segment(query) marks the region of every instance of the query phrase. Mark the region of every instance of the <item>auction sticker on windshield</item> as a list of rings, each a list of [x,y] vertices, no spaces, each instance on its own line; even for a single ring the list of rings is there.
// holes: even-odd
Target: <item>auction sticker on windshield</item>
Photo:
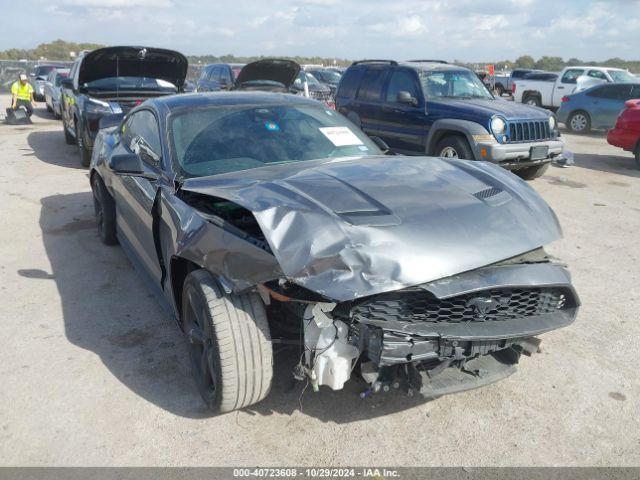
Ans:
[[[361,145],[364,143],[347,127],[321,127],[319,129],[323,135],[329,139],[336,147],[347,146]]]

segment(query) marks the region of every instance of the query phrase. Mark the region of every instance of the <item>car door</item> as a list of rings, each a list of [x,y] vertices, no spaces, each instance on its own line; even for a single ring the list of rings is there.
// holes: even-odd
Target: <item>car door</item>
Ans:
[[[384,102],[381,108],[381,117],[378,123],[378,134],[389,146],[394,151],[405,153],[424,153],[425,137],[426,133],[425,126],[425,105],[421,87],[415,70],[407,68],[396,68],[391,72],[384,96]],[[414,104],[406,102],[407,95],[416,100]],[[405,98],[404,102],[399,99],[399,95]]]
[[[624,107],[624,103],[631,98],[631,85],[627,84],[606,84],[593,89],[588,94],[591,99],[591,109],[590,113],[593,127],[609,128],[613,127],[620,112]]]
[[[577,78],[584,74],[585,70],[580,68],[568,68],[557,83],[553,91],[553,96],[552,103],[554,106],[558,106],[562,103],[561,99],[566,95],[573,93],[577,85]]]
[[[123,148],[129,153],[134,153],[142,160],[147,176],[119,174],[113,176],[113,187],[116,203],[116,218],[118,229],[125,238],[128,245],[152,279],[159,282],[161,278],[161,270],[156,251],[153,232],[153,219],[152,210],[158,188],[158,181],[153,178],[160,178],[162,173],[161,144],[158,122],[153,112],[147,109],[134,111],[124,123],[121,140]]]
[[[382,109],[384,103],[382,98],[383,94],[383,88],[389,72],[389,68],[376,66],[367,68],[364,74],[355,98],[354,103],[358,112],[362,130],[369,136],[378,136],[385,133],[383,122],[385,122],[384,116]]]

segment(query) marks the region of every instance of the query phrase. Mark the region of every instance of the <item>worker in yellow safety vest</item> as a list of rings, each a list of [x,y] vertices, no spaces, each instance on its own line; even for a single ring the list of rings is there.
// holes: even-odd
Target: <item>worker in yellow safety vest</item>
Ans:
[[[34,89],[28,82],[27,76],[24,74],[20,74],[19,80],[13,83],[11,87],[12,99],[12,109],[16,109],[22,106],[27,110],[27,114],[29,117],[32,115],[34,106]]]

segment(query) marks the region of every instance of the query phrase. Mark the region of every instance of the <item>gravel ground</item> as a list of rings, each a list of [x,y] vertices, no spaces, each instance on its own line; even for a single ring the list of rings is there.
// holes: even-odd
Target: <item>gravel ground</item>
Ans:
[[[0,291],[2,328],[0,358],[0,465],[116,466],[125,465],[272,465],[575,466],[640,465],[640,433],[638,365],[640,361],[640,249],[640,171],[634,169],[632,155],[609,146],[602,135],[566,136],[569,149],[576,153],[576,166],[567,169],[551,168],[546,176],[531,183],[556,210],[566,236],[547,250],[568,262],[584,305],[575,324],[565,329],[543,335],[542,353],[523,360],[517,374],[496,385],[428,402],[393,392],[360,401],[357,382],[342,391],[301,392],[301,384],[291,384],[292,353],[283,350],[277,354],[275,383],[269,398],[249,410],[215,417],[206,414],[190,376],[185,344],[173,320],[162,311],[119,247],[107,248],[97,238],[87,174],[80,166],[76,148],[65,144],[60,124],[39,108],[33,126],[0,126]]]

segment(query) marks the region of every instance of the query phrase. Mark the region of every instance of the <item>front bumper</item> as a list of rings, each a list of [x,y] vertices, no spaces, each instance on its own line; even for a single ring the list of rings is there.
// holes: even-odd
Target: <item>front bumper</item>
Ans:
[[[510,169],[516,169],[550,162],[562,154],[565,144],[562,138],[552,140],[537,142],[513,143],[501,144],[496,142],[476,143],[476,158],[482,160],[496,163],[505,168]],[[531,160],[531,148],[539,146],[544,146],[548,147],[548,155],[546,158]]]

